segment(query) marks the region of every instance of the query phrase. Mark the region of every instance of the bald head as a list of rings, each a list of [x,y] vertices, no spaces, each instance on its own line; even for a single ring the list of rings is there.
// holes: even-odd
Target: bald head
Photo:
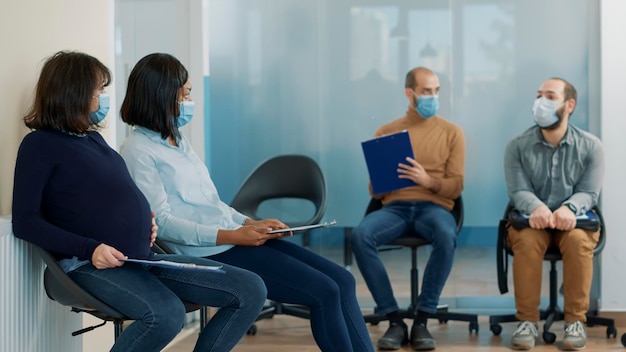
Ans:
[[[418,67],[409,71],[406,76],[405,83],[405,88],[414,89],[418,87],[422,81],[435,77],[437,77],[435,73],[431,70],[427,68],[423,67]]]
[[[405,94],[413,106],[416,106],[415,100],[416,96],[429,95],[438,95],[440,87],[439,79],[435,73],[429,69],[424,67],[417,67],[407,73],[405,84]]]

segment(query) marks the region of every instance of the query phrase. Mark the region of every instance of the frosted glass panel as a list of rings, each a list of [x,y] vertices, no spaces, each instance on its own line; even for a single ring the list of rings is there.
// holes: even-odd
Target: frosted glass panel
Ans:
[[[209,0],[210,42],[210,113],[206,152],[214,180],[224,199],[230,200],[249,172],[262,161],[277,154],[299,153],[309,155],[320,163],[328,183],[328,215],[343,225],[355,225],[361,220],[368,198],[367,173],[359,142],[372,137],[377,127],[404,114],[409,104],[403,93],[406,71],[417,66],[428,66],[440,76],[442,105],[440,115],[460,125],[466,133],[467,147],[464,199],[466,207],[465,225],[469,228],[495,227],[507,200],[502,165],[503,149],[509,138],[534,124],[530,111],[536,90],[543,80],[553,76],[567,78],[579,91],[579,102],[571,122],[586,129],[598,118],[597,103],[592,76],[597,73],[591,62],[590,41],[598,41],[597,18],[598,4],[587,0],[465,1],[322,0],[312,1],[284,0]]]

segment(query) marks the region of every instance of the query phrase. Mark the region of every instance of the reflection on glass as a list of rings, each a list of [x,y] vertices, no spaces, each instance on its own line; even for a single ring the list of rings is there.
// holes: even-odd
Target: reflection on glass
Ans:
[[[377,1],[209,0],[211,86],[209,99],[211,111],[210,134],[206,139],[213,178],[224,199],[230,199],[249,172],[262,161],[277,154],[298,153],[309,155],[320,163],[328,184],[328,215],[344,227],[360,222],[369,196],[367,192],[367,172],[360,147],[361,141],[372,137],[377,127],[404,114],[408,105],[404,92],[405,73],[415,66],[427,66],[439,74],[441,85],[441,106],[440,115],[460,125],[466,133],[467,149],[464,199],[467,206],[465,228],[488,241],[507,200],[502,167],[502,153],[507,140],[534,124],[530,112],[536,88],[549,76],[563,76],[578,88],[579,102],[571,123],[587,129],[589,118],[589,43],[600,35],[590,27],[589,8],[594,5],[585,0],[522,1],[502,0],[467,1],[457,0],[424,2],[418,1],[382,0]]]

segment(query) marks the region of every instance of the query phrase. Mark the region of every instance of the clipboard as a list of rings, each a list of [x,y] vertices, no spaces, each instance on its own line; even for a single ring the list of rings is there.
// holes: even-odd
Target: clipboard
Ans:
[[[334,220],[330,222],[319,223],[321,224],[308,225],[283,229],[279,229],[273,230],[269,232],[270,234],[277,233],[290,232],[294,232],[303,231],[316,228],[324,227],[328,227],[336,224],[337,222]]]
[[[361,143],[374,195],[385,193],[399,189],[416,185],[412,180],[398,178],[399,174],[397,171],[399,163],[406,163],[406,157],[415,158],[408,131],[404,130],[403,131],[378,137],[373,139],[367,140]]]
[[[146,260],[127,258],[129,259],[118,258],[119,261],[128,262],[160,267],[177,269],[186,270],[191,270],[206,271],[218,273],[224,273],[226,272],[222,269],[222,265],[214,266],[210,266],[202,265],[191,263],[182,263],[164,260]]]
[[[600,220],[597,214],[594,210],[590,210],[584,214],[576,216],[576,223],[575,228],[579,228],[585,230],[598,231],[601,225]],[[508,220],[511,225],[517,230],[519,230],[530,227],[529,220],[530,214],[525,214],[516,209],[512,209],[508,215]]]

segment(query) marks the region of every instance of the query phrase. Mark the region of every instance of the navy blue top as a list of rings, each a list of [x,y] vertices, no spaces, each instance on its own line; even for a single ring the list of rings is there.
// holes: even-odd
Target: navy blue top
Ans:
[[[131,258],[148,259],[153,255],[149,245],[151,232],[151,214],[149,203],[133,181],[121,156],[107,144],[99,133],[91,132],[84,136],[77,136],[55,131],[36,130],[28,134],[21,143],[17,157],[14,180],[13,205],[13,232],[18,237],[57,254],[57,259],[76,257],[81,260],[90,260],[96,247],[102,243],[112,246]]]

